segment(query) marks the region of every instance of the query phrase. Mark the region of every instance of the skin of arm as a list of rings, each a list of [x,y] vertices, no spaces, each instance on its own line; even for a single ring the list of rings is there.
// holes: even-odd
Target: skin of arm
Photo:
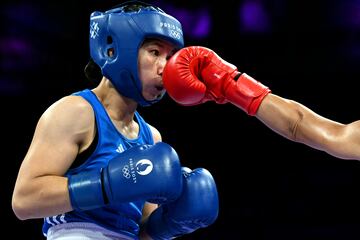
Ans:
[[[61,99],[48,108],[39,119],[31,144],[25,157],[20,167],[13,194],[12,203],[12,207],[15,214],[21,220],[36,218],[41,218],[71,211],[72,209],[69,197],[67,178],[63,176],[72,164],[79,152],[86,148],[85,144],[90,143],[94,133],[94,116],[91,107],[82,98],[74,96],[69,96]]]
[[[348,124],[343,124],[321,116],[298,102],[280,97],[274,94],[270,93],[263,100],[257,112],[256,117],[268,127],[279,134],[290,140],[304,144],[316,149],[324,151],[333,156],[343,159],[360,160],[360,121],[356,121]]]
[[[14,190],[12,201],[12,207],[15,214],[21,220],[41,218],[67,212],[72,210],[68,190],[68,185],[67,178],[63,176],[72,164],[79,152],[88,147],[94,137],[94,128],[95,120],[91,107],[79,97],[70,96],[62,99],[48,108],[40,118],[36,127],[32,142],[20,168]],[[159,205],[151,203],[145,203],[142,216],[141,223],[144,223],[150,215]],[[157,129],[150,126],[155,143],[161,141],[161,136]],[[140,239],[145,240],[151,239],[142,228],[141,230]],[[77,117],[81,114],[82,118]]]

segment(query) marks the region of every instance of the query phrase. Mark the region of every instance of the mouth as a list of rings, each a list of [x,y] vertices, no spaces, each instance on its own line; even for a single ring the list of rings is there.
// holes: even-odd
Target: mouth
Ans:
[[[154,95],[156,99],[158,99],[162,97],[165,93],[165,88],[162,86],[155,86],[156,92]]]
[[[160,92],[164,90],[164,87],[162,86],[156,86],[155,88]]]

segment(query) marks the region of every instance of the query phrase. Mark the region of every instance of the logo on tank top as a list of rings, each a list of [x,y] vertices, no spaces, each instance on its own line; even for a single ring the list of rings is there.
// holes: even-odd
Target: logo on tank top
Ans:
[[[116,152],[121,153],[125,151],[125,150],[122,144],[120,143],[117,148],[116,151]]]
[[[153,165],[151,161],[147,159],[142,159],[138,161],[135,164],[132,158],[129,159],[129,164],[124,166],[122,170],[123,176],[128,179],[132,179],[133,183],[137,183],[137,175],[141,175],[144,176],[150,174],[153,169]]]

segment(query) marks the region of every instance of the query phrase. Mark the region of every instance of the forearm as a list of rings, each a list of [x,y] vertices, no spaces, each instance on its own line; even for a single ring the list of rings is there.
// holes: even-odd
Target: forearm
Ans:
[[[144,225],[140,227],[139,239],[142,240],[152,240],[152,239],[147,233],[145,229]]]
[[[55,176],[42,176],[34,179],[23,185],[27,187],[19,188],[15,188],[17,189],[13,196],[12,202],[13,208],[15,213],[18,218],[23,220],[28,219],[41,218],[55,215],[73,210],[72,209],[69,198],[67,183],[67,178],[63,177]]]
[[[139,236],[141,240],[152,240],[152,238],[148,235],[146,231],[146,227],[145,227],[149,217],[154,210],[158,207],[158,204],[154,204],[150,203],[146,202],[148,203],[145,203],[142,213],[142,217],[140,227],[140,232]]]
[[[335,135],[339,133],[343,125],[320,116],[300,103],[277,96],[273,94],[269,94],[263,101],[258,110],[256,117],[274,131],[287,138],[293,141],[303,143],[317,149],[326,150],[330,147],[331,142],[336,140]]]

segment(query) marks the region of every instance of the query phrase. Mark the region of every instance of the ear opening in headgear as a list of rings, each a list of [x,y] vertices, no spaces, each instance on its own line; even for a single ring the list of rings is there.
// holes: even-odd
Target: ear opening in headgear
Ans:
[[[115,51],[114,47],[109,47],[106,52],[107,56],[110,57],[114,56],[115,52]],[[108,45],[112,45],[113,42],[113,38],[111,36],[107,36],[106,41]]]
[[[108,36],[107,39],[107,44],[112,44],[113,42],[113,40],[111,36]]]

